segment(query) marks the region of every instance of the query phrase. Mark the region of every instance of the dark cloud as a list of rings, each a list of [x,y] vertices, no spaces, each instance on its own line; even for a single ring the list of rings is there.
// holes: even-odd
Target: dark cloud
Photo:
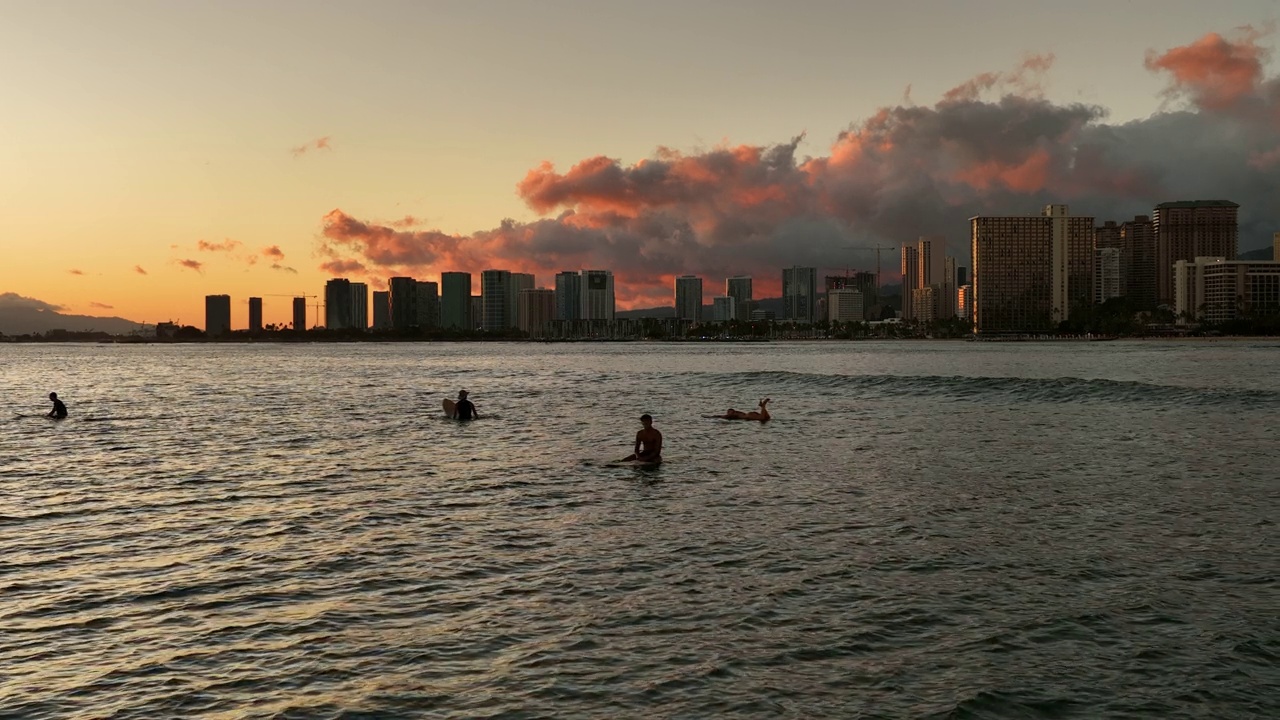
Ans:
[[[67,273],[74,275],[81,276],[85,275],[85,272],[79,269],[70,269]]]
[[[175,261],[179,266],[199,272],[203,271],[204,264],[202,262],[191,259],[177,259]]]
[[[148,274],[146,270],[139,265],[135,265],[134,270],[137,274],[144,275]]]
[[[98,302],[89,302],[90,307],[101,309],[113,309],[115,308],[111,305]]]
[[[295,268],[281,265],[280,263],[274,263],[270,266],[271,269],[289,273],[293,274],[297,274],[297,270]]]
[[[0,310],[16,310],[46,312],[58,312],[66,309],[65,306],[57,305],[33,298],[19,295],[12,292],[0,293]]]
[[[1146,119],[1110,124],[1105,107],[1045,100],[1040,88],[1053,56],[1028,56],[1011,72],[982,74],[953,88],[931,107],[908,104],[886,107],[847,128],[820,157],[797,158],[802,136],[775,145],[722,147],[692,155],[661,147],[649,158],[630,165],[604,155],[584,159],[563,172],[546,162],[534,168],[516,185],[519,196],[545,218],[526,223],[505,221],[494,228],[463,236],[413,228],[405,222],[374,224],[335,210],[324,216],[320,251],[332,261],[375,275],[500,267],[537,274],[545,284],[558,269],[613,268],[622,302],[670,298],[672,276],[697,272],[714,285],[729,274],[754,273],[760,293],[776,293],[780,268],[794,264],[871,267],[875,255],[849,250],[849,246],[898,245],[924,235],[945,235],[951,252],[967,264],[968,218],[976,214],[1031,214],[1047,203],[1068,203],[1074,213],[1121,221],[1167,200],[1221,197],[1241,203],[1242,250],[1267,243],[1278,220],[1273,198],[1280,183],[1280,80],[1264,76],[1266,50],[1257,44],[1264,33],[1245,27],[1229,38],[1211,33],[1183,47],[1146,55],[1146,67],[1171,79],[1165,96],[1172,105]],[[896,253],[885,253],[885,269],[896,266]]]

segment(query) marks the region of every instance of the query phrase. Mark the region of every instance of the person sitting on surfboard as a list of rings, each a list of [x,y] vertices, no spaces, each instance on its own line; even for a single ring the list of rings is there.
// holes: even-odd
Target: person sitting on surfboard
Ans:
[[[458,392],[458,400],[454,407],[453,418],[459,420],[470,420],[478,418],[478,414],[473,403],[467,400],[468,393],[465,389]]]
[[[661,462],[662,434],[652,426],[652,417],[648,414],[644,414],[639,418],[644,428],[637,432],[633,454],[623,459],[623,462],[632,461],[654,463]]]
[[[51,392],[49,395],[49,399],[54,403],[53,408],[48,414],[47,417],[58,419],[64,419],[69,415],[65,405],[57,396],[56,392]]]
[[[751,420],[764,422],[772,419],[766,406],[770,401],[769,397],[761,400],[758,406],[758,411],[744,412],[729,408],[724,415],[703,416],[703,417],[737,420]]]

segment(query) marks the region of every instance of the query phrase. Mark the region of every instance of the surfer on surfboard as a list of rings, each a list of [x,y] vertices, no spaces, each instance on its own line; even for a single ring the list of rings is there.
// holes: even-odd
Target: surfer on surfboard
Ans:
[[[643,427],[636,435],[633,454],[623,459],[622,462],[630,462],[657,463],[661,462],[662,434],[652,426],[652,418],[649,414],[645,414],[640,417],[640,421]]]
[[[65,405],[57,396],[56,392],[51,392],[48,397],[53,403],[53,409],[48,413],[47,417],[58,419],[64,419],[69,415]]]
[[[770,401],[769,397],[760,401],[758,407],[758,411],[753,411],[745,412],[729,408],[724,415],[709,415],[703,417],[733,420],[751,420],[763,422],[767,421],[771,419],[767,406]]]

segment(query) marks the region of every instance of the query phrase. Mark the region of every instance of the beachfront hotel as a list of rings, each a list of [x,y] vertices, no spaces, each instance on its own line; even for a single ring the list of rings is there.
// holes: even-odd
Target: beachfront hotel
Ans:
[[[1071,216],[1067,205],[1047,205],[1039,215],[1017,216],[978,216],[971,218],[972,317],[977,334],[1037,333],[1055,330],[1075,306],[1092,303],[1094,217]]]

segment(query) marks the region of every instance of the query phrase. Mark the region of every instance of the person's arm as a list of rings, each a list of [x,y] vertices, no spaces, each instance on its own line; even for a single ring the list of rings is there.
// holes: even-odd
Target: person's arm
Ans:
[[[633,450],[633,454],[635,457],[639,457],[641,446],[641,433],[637,432]]]
[[[659,457],[661,453],[663,442],[662,434],[659,431],[656,435],[656,439],[653,450],[650,454],[651,457]]]
[[[478,420],[479,416],[478,411],[474,405],[473,403],[472,408],[472,417]]]

